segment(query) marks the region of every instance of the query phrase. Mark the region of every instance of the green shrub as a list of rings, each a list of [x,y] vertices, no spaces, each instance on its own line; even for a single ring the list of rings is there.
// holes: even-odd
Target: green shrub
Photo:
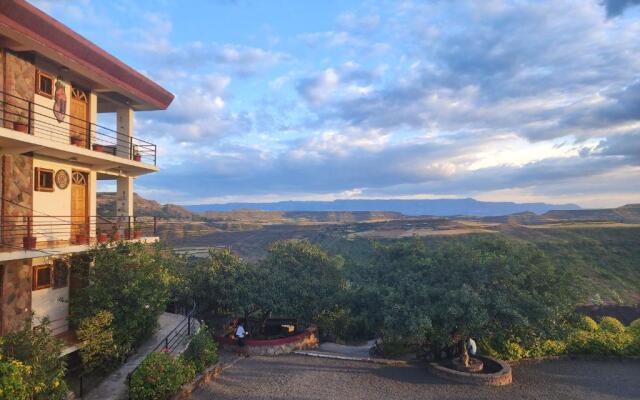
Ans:
[[[29,400],[31,397],[31,391],[29,383],[29,377],[31,372],[31,368],[20,361],[3,359],[0,354],[0,400]]]
[[[129,382],[129,391],[130,399],[135,400],[164,400],[169,398],[179,390],[181,386],[193,380],[195,376],[195,371],[193,366],[186,362],[181,358],[176,358],[169,354],[162,352],[149,354],[134,372]]]
[[[600,330],[591,332],[580,330],[571,335],[567,348],[569,353],[576,354],[614,355],[628,355],[629,347],[633,344],[633,339],[632,335],[626,332],[613,332],[605,330]]]
[[[567,345],[564,341],[558,340],[545,340],[542,344],[542,352],[544,356],[557,356],[565,354],[567,351]]]
[[[93,317],[87,318],[81,321],[79,328],[76,332],[79,341],[82,345],[79,350],[81,360],[84,372],[90,372],[96,369],[107,369],[111,363],[122,355],[120,349],[114,340],[112,326],[113,314],[107,311],[101,311]]]
[[[32,329],[31,323],[27,323],[22,330],[3,337],[2,352],[4,358],[18,361],[30,368],[28,383],[32,398],[36,400],[45,399],[49,400],[66,399],[68,389],[64,380],[66,369],[65,361],[61,356],[62,343],[53,335],[48,327],[48,321],[43,321],[42,325],[35,329]]]
[[[640,319],[635,319],[637,320],[632,321],[630,325],[628,326],[627,331],[631,333],[632,335],[638,339],[640,339]]]
[[[599,325],[599,329],[607,332],[616,333],[624,333],[625,329],[624,325],[618,320],[616,318],[605,316],[607,317],[603,317]]]
[[[212,338],[206,326],[203,325],[200,330],[192,339],[187,349],[184,353],[184,357],[187,361],[192,363],[197,373],[201,372],[206,368],[218,362],[218,347],[216,342]]]
[[[589,331],[595,331],[598,329],[598,325],[596,321],[591,318],[587,316],[582,316],[579,321],[578,323],[578,327],[580,330]]]

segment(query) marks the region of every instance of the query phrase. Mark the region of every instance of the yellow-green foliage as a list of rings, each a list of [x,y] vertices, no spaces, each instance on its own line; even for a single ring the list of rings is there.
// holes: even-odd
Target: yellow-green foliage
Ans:
[[[613,332],[601,329],[594,332],[580,330],[571,335],[567,347],[569,353],[576,354],[618,355],[628,355],[631,346],[633,342],[633,336],[627,332]]]
[[[505,345],[503,355],[509,360],[516,360],[528,357],[528,353],[521,345],[516,342],[512,341],[508,341]]]
[[[180,357],[176,358],[169,354],[162,352],[157,352],[147,356],[136,370],[131,376],[129,383],[129,395],[132,400],[163,400],[169,398],[179,390],[181,386],[193,380],[195,376],[195,369],[190,363],[186,362]]]
[[[558,340],[545,340],[542,344],[542,354],[549,356],[558,356],[566,353],[567,349],[567,345],[564,341]]]
[[[578,324],[578,328],[585,331],[595,331],[599,328],[598,325],[595,320],[587,316],[582,316]]]
[[[31,392],[29,384],[29,377],[31,372],[31,368],[20,361],[14,360],[3,359],[0,353],[0,400],[27,400],[31,399]]]
[[[599,329],[607,332],[616,333],[624,333],[625,329],[624,325],[618,320],[616,318],[605,316],[607,317],[603,317],[599,325]]]
[[[119,346],[115,343],[112,326],[113,318],[113,313],[106,311],[100,311],[94,316],[82,320],[76,333],[79,340],[82,344],[79,351],[82,364],[85,371],[91,371],[95,369],[107,367],[113,360],[117,359],[121,352]]]
[[[638,339],[640,339],[640,319],[635,319],[637,320],[632,321],[630,325],[628,326],[627,330]]]

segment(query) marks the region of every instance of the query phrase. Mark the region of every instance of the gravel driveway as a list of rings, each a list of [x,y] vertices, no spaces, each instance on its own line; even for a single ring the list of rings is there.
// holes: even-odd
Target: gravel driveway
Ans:
[[[640,361],[556,361],[519,366],[514,369],[514,384],[504,387],[483,387],[452,383],[432,376],[421,366],[387,366],[368,363],[316,358],[296,355],[287,355],[276,357],[255,357],[239,360],[232,366],[224,370],[222,377],[205,388],[195,392],[192,398],[198,400],[221,399],[241,399],[245,400],[268,399],[436,399],[581,399],[640,399]]]

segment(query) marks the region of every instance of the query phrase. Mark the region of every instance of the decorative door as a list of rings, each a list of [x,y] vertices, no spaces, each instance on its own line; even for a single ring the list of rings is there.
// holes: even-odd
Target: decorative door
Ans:
[[[71,240],[75,243],[87,243],[89,236],[89,228],[87,210],[88,179],[86,174],[76,171],[72,171],[71,196]]]
[[[70,137],[71,143],[78,146],[87,148],[89,144],[88,135],[89,126],[87,121],[88,111],[88,100],[89,98],[86,92],[78,88],[72,87],[71,92],[70,115]]]

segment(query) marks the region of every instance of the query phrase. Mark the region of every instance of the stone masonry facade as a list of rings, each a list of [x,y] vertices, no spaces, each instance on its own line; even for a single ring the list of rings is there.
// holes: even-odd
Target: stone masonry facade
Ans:
[[[33,196],[33,158],[28,155],[1,155],[0,160],[0,213],[2,250],[14,250],[23,246],[22,238],[26,232],[22,232],[23,228],[15,227],[24,224],[23,218],[32,216]],[[31,303],[32,277],[31,260],[4,262],[0,267],[0,334],[6,334],[21,329],[24,323],[31,315]],[[32,62],[21,56],[2,50],[0,57],[0,90],[28,100],[33,100],[35,88],[35,68]],[[24,106],[22,101],[3,95],[3,103],[9,104],[0,110],[3,114],[4,128],[12,129],[17,116],[8,114],[7,111],[11,111],[11,105]],[[13,112],[18,115],[14,107]]]
[[[10,333],[20,330],[31,316],[31,295],[32,283],[31,260],[21,260],[3,263],[0,269],[1,277],[0,284],[1,301],[0,308],[0,335],[4,335]]]

